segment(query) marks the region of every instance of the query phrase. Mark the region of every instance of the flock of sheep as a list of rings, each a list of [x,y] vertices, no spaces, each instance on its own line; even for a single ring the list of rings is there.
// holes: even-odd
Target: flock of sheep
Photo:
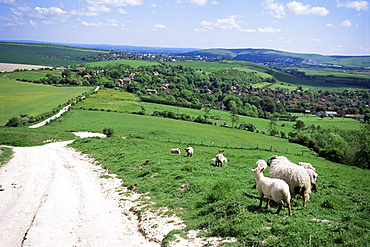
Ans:
[[[311,185],[313,191],[317,191],[316,186],[316,182],[318,175],[315,168],[310,163],[300,162],[296,165],[284,156],[272,155],[267,162],[264,160],[257,160],[255,169],[251,169],[254,173],[255,178],[257,185],[256,187],[260,197],[260,202],[259,207],[261,207],[264,196],[268,197],[266,208],[268,208],[271,199],[278,203],[278,208],[276,212],[278,214],[281,210],[285,202],[287,204],[289,217],[292,215],[290,200],[296,195],[300,195],[303,199],[303,206],[306,206],[306,202],[309,200],[311,191]],[[215,166],[222,167],[222,164],[228,162],[227,158],[223,154],[224,150],[219,150],[219,153],[211,160],[215,162]],[[191,146],[185,149],[187,156],[193,156],[194,150]],[[271,167],[269,171],[270,177],[265,177],[263,171],[269,166]],[[170,151],[172,153],[181,154],[180,148],[175,148]]]
[[[303,206],[306,206],[306,203],[309,199],[312,185],[312,190],[316,191],[316,182],[318,175],[315,168],[309,163],[299,162],[298,165],[291,162],[287,157],[274,155],[267,161],[261,160],[257,160],[255,169],[251,169],[254,173],[260,198],[260,202],[259,207],[261,207],[264,196],[268,197],[266,208],[268,208],[270,200],[271,199],[278,203],[279,207],[276,213],[279,213],[283,206],[285,201],[287,205],[289,216],[292,215],[290,200],[297,194],[302,196],[303,200]],[[265,177],[262,172],[270,165],[270,177]]]

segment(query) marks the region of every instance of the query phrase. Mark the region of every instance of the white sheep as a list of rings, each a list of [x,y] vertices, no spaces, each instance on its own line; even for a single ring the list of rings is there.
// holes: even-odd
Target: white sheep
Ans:
[[[311,170],[316,171],[316,168],[313,167],[312,164],[304,162],[298,162],[298,165],[304,167],[306,169],[313,169]]]
[[[316,183],[318,177],[319,177],[317,173],[314,170],[310,169],[306,169],[306,171],[308,174],[310,178],[310,183],[312,187],[312,191],[313,191],[317,192]]]
[[[268,166],[265,160],[260,159],[260,161],[259,159],[256,163],[256,167],[260,167],[266,169],[267,169]]]
[[[227,163],[228,162],[227,158],[223,155],[224,150],[219,150],[219,154],[217,154],[215,158],[212,159],[212,161],[215,161],[215,166],[220,166],[221,168],[223,163]]]
[[[302,167],[295,164],[285,157],[281,156],[274,155],[268,160],[267,164],[271,167],[269,171],[270,173],[270,177],[283,179],[289,185],[291,197],[293,197],[298,194],[302,196],[303,200],[303,206],[306,206],[306,202],[309,200],[311,191],[311,185],[310,178],[305,168]]]
[[[264,196],[268,198],[266,206],[267,209],[269,207],[270,199],[272,199],[279,204],[276,214],[280,212],[284,204],[284,200],[286,202],[288,209],[288,213],[290,217],[292,214],[290,201],[291,197],[289,189],[289,186],[283,179],[264,177],[263,172],[264,168],[256,164],[257,167],[255,169],[251,169],[254,173],[255,178],[257,185],[257,189],[259,193],[260,198],[260,202],[259,207],[261,207]]]
[[[180,148],[174,148],[170,150],[170,154],[171,153],[179,154],[180,156],[181,152]]]
[[[192,157],[194,153],[194,148],[190,147],[186,148],[185,149],[186,153],[187,151],[187,156],[188,156]]]

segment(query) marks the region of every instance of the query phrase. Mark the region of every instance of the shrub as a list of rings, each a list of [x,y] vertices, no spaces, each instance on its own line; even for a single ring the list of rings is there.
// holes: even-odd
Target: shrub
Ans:
[[[104,134],[108,137],[112,137],[114,133],[114,132],[113,128],[109,127],[105,127],[103,130],[103,134]]]

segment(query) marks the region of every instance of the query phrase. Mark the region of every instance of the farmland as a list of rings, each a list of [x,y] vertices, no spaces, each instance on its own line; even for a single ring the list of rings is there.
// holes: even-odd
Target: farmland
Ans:
[[[4,126],[10,118],[22,114],[27,114],[30,116],[35,116],[51,110],[68,101],[69,100],[78,96],[85,92],[91,91],[94,88],[84,87],[58,87],[46,85],[40,85],[6,79],[7,78],[0,77],[0,85],[1,89],[0,96],[1,102],[7,102],[2,104],[1,103],[0,114],[0,124]]]

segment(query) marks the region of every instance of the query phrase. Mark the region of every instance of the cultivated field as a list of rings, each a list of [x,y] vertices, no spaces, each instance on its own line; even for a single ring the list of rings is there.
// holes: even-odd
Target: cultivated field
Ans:
[[[48,66],[33,65],[23,64],[1,63],[0,63],[0,72],[11,72],[17,69],[22,70],[35,70],[43,68],[52,68]]]
[[[47,85],[41,85],[24,82],[21,82],[0,77],[0,99],[2,103],[0,107],[0,124],[1,126],[5,125],[10,118],[18,116],[21,114],[27,114],[30,116],[35,116],[49,111],[84,93],[94,89],[91,87],[58,87]]]

